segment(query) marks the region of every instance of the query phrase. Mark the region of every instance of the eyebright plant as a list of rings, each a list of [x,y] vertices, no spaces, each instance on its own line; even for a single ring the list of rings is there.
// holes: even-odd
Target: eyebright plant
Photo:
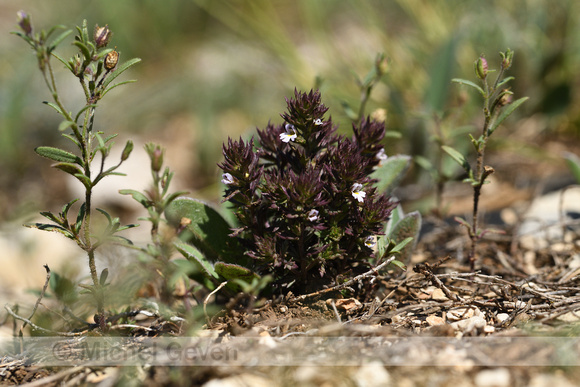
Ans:
[[[406,214],[390,195],[400,182],[410,165],[411,157],[402,155],[387,157],[381,143],[385,135],[384,123],[361,119],[353,128],[354,135],[350,138],[338,135],[318,92],[303,93],[295,91],[294,98],[287,100],[288,110],[282,116],[284,122],[278,125],[270,124],[263,130],[258,130],[258,140],[229,139],[223,147],[224,161],[219,165],[223,172],[221,181],[226,187],[224,198],[235,221],[231,224],[218,210],[198,200],[183,197],[175,199],[165,212],[167,219],[182,231],[175,247],[194,267],[189,276],[209,289],[239,292],[249,288],[266,292],[291,290],[297,294],[340,285],[354,275],[391,260],[393,254],[398,254],[403,261],[408,259],[421,227],[421,215],[417,212]],[[404,262],[393,260],[394,264],[404,269]]]
[[[475,74],[480,84],[462,79],[453,79],[453,82],[470,86],[481,94],[483,101],[483,111],[484,121],[481,134],[477,139],[470,134],[469,136],[476,153],[476,163],[474,169],[463,154],[451,147],[447,146],[442,147],[452,158],[464,168],[468,175],[464,181],[470,183],[473,188],[473,211],[471,224],[464,219],[457,217],[456,220],[467,229],[471,244],[469,256],[470,265],[473,271],[476,258],[475,253],[476,245],[486,232],[493,231],[479,228],[478,218],[478,207],[482,186],[489,182],[486,178],[494,172],[493,168],[485,164],[484,155],[489,138],[504,120],[529,98],[525,97],[513,101],[513,94],[505,85],[515,77],[505,77],[505,73],[512,66],[514,53],[510,48],[505,52],[500,52],[501,61],[498,73],[493,82],[490,75],[493,71],[488,68],[487,60],[483,57],[478,58],[474,64]]]
[[[263,130],[258,130],[258,148],[254,146],[253,139],[249,141],[229,139],[223,150],[225,160],[219,166],[223,171],[223,183],[227,186],[224,200],[231,204],[239,225],[231,235],[237,239],[246,256],[251,257],[251,265],[260,274],[272,274],[277,286],[301,290],[312,290],[337,283],[339,277],[368,270],[370,259],[373,255],[374,239],[381,232],[395,204],[388,196],[378,193],[371,175],[381,160],[383,149],[384,125],[367,119],[353,126],[354,136],[350,138],[336,135],[331,117],[324,117],[328,109],[322,104],[319,92],[302,93],[295,91],[294,99],[287,100],[287,112],[281,115],[285,123],[278,125],[270,124]]]
[[[141,59],[132,59],[124,63],[120,63],[120,53],[107,47],[113,35],[107,26],[96,26],[93,34],[89,34],[86,21],[78,29],[73,44],[79,52],[67,61],[55,52],[56,47],[74,31],[66,30],[51,40],[53,34],[64,27],[56,26],[47,31],[35,32],[29,16],[21,10],[18,14],[18,24],[21,30],[13,33],[26,41],[36,53],[38,65],[52,98],[52,102],[44,102],[62,116],[63,120],[58,128],[64,137],[71,142],[76,152],[71,152],[59,148],[43,146],[35,148],[36,153],[55,162],[52,166],[72,176],[82,184],[85,190],[84,200],[77,211],[76,218],[72,220],[68,216],[73,206],[79,199],[75,199],[65,204],[58,215],[48,211],[40,213],[52,223],[38,223],[27,225],[41,230],[58,232],[75,242],[87,255],[92,285],[80,285],[95,298],[96,307],[95,322],[105,329],[104,293],[108,272],[106,268],[98,275],[95,263],[95,255],[97,250],[106,243],[131,243],[117,233],[136,225],[121,225],[119,219],[113,217],[103,209],[95,208],[106,218],[106,226],[99,228],[94,226],[92,217],[95,212],[92,202],[93,189],[104,178],[114,175],[124,175],[116,171],[129,156],[133,149],[133,142],[127,141],[119,161],[105,170],[105,162],[109,156],[115,134],[106,136],[103,132],[95,130],[95,116],[99,101],[113,88],[134,81],[125,81],[113,84],[113,81],[130,67],[138,63]],[[52,62],[53,57],[61,62],[73,75],[77,80],[84,93],[84,105],[74,114],[65,107],[58,90]],[[101,160],[94,161],[98,154]]]

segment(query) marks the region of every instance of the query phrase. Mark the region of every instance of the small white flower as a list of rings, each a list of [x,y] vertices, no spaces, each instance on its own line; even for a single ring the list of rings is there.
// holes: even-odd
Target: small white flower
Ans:
[[[224,173],[223,175],[222,173],[222,178],[221,182],[227,185],[233,184],[234,183],[234,179],[232,175],[228,173]]]
[[[318,219],[319,211],[315,209],[312,209],[308,214],[308,220],[312,222],[317,220]]]
[[[376,154],[376,158],[380,160],[380,162],[382,162],[388,159],[388,157],[385,152],[384,148],[383,148]]]
[[[366,193],[361,189],[363,188],[362,184],[358,183],[354,183],[351,190],[352,194],[352,196],[356,199],[361,203],[363,202],[366,195]]]
[[[319,125],[323,125],[323,121],[321,119],[318,119],[314,120],[314,125],[319,126]]]
[[[287,143],[291,141],[295,141],[297,137],[297,134],[295,126],[291,124],[286,124],[285,128],[286,132],[280,134],[280,138],[283,142]]]
[[[365,240],[364,244],[369,248],[371,248],[375,247],[376,243],[376,240],[374,236],[368,236]]]

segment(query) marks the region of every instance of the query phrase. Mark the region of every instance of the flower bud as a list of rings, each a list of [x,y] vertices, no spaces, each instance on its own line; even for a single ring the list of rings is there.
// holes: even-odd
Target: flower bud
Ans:
[[[113,70],[116,66],[118,62],[119,58],[119,54],[117,51],[113,50],[106,55],[104,61],[104,67],[109,71]]]
[[[134,146],[133,142],[129,140],[126,144],[121,156],[121,161],[123,161],[127,160],[132,151],[134,147]]]
[[[81,75],[82,71],[82,66],[83,62],[80,56],[78,54],[74,56],[74,57],[70,59],[69,64],[71,65],[74,75],[77,76]]]
[[[164,151],[160,145],[152,143],[147,143],[145,149],[150,158],[151,162],[151,167],[152,171],[156,172],[160,171],[163,165],[163,161]]]
[[[502,58],[502,68],[505,70],[509,69],[511,66],[513,59],[514,51],[513,51],[509,49],[504,53],[499,52]]]
[[[474,64],[476,76],[480,79],[485,79],[487,75],[488,71],[488,65],[486,59],[482,57],[480,57]]]
[[[381,54],[377,57],[376,62],[376,68],[379,75],[382,75],[387,73],[389,68],[388,61],[384,56],[384,55]]]
[[[499,106],[504,106],[508,105],[512,102],[513,98],[513,93],[507,89],[503,89],[502,93],[499,98],[498,103]]]
[[[30,19],[30,16],[23,11],[22,10],[17,12],[18,20],[18,24],[20,28],[24,31],[27,36],[30,36],[32,32],[32,27]]]
[[[103,27],[99,27],[97,24],[95,27],[94,34],[94,40],[96,44],[97,48],[102,48],[107,46],[111,38],[112,34],[111,30],[108,28],[108,24]]]

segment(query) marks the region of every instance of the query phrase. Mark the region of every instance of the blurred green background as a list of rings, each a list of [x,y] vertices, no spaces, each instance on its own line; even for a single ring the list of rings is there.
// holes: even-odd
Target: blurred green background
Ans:
[[[0,9],[0,221],[19,220],[39,210],[61,205],[70,198],[58,173],[32,152],[35,146],[65,144],[57,132],[58,116],[41,102],[49,98],[30,47],[8,31],[16,29],[16,12],[21,9],[30,14],[36,29],[62,24],[72,28],[87,18],[89,26],[108,24],[113,32],[112,45],[117,46],[123,61],[136,56],[144,60],[124,76],[139,82],[115,90],[102,102],[97,121],[98,129],[160,142],[169,149],[171,167],[178,171],[178,179],[197,196],[216,201],[220,199],[219,172],[215,164],[221,160],[221,144],[229,137],[247,136],[270,121],[278,123],[285,106],[284,97],[292,95],[294,88],[305,91],[320,85],[323,99],[344,134],[350,132],[350,121],[343,108],[344,102],[357,109],[360,95],[354,74],[362,78],[371,68],[378,52],[388,57],[388,72],[372,93],[366,113],[386,108],[388,129],[402,134],[400,139],[385,140],[387,154],[402,153],[433,157],[432,130],[440,128],[451,137],[457,128],[480,121],[478,96],[450,82],[453,77],[473,79],[473,60],[484,53],[492,68],[498,68],[499,52],[509,47],[515,51],[513,91],[517,98],[527,95],[530,99],[507,124],[511,127],[498,130],[496,147],[505,151],[512,149],[543,162],[559,159],[542,147],[546,138],[564,138],[571,147],[578,140],[580,63],[580,3],[574,0],[448,1],[410,0],[376,1],[366,0],[228,0],[120,0],[3,0]],[[55,60],[63,99],[73,108],[79,87]],[[428,187],[429,181],[416,167],[406,182]],[[74,53],[69,40],[60,46],[62,56],[67,57]]]

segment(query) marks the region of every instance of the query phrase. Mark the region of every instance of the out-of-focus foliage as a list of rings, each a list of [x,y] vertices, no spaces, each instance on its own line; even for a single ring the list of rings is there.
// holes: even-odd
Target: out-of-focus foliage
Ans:
[[[343,100],[356,107],[360,96],[353,74],[362,77],[381,51],[389,61],[388,72],[376,86],[367,105],[367,113],[382,107],[388,112],[387,129],[402,132],[401,140],[384,140],[388,155],[397,152],[429,157],[430,132],[435,121],[453,114],[461,114],[455,121],[465,123],[480,103],[470,99],[460,113],[454,110],[468,94],[450,82],[452,77],[469,78],[473,59],[485,52],[490,57],[507,46],[516,52],[514,94],[530,96],[530,100],[515,118],[534,115],[545,133],[566,131],[577,135],[580,118],[580,95],[574,86],[580,82],[580,3],[573,0],[449,1],[407,0],[384,1],[374,0],[254,0],[184,0],[174,1],[138,0],[60,1],[7,0],[0,4],[0,150],[0,220],[20,215],[27,204],[45,201],[43,193],[53,176],[34,169],[31,149],[39,144],[56,145],[60,142],[53,129],[60,121],[51,109],[38,110],[38,102],[48,99],[35,68],[25,57],[25,49],[9,31],[15,23],[17,10],[24,9],[38,25],[62,24],[72,26],[87,18],[90,26],[107,24],[115,32],[112,42],[122,48],[121,59],[139,56],[144,60],[133,76],[140,82],[113,94],[104,109],[109,113],[99,124],[118,132],[140,132],[170,148],[176,131],[191,137],[191,153],[180,162],[188,176],[178,176],[194,189],[209,187],[208,198],[218,198],[219,173],[216,164],[220,159],[222,141],[244,135],[267,123],[272,113],[283,109],[283,98],[295,88],[308,90],[319,85],[336,122],[348,130],[349,118],[340,111]]]

